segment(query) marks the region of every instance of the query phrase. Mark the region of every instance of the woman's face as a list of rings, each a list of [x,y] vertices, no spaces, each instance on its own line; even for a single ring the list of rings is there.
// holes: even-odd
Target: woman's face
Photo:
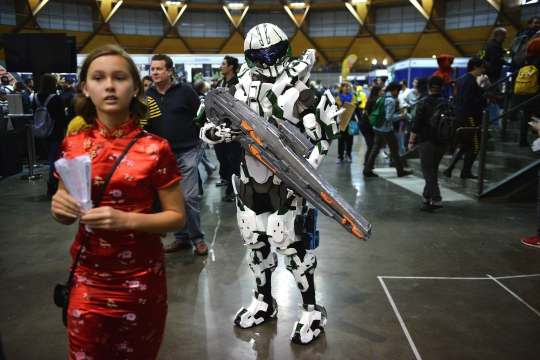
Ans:
[[[105,116],[116,115],[128,117],[131,100],[136,96],[139,87],[134,83],[129,70],[129,66],[126,59],[119,55],[106,55],[97,58],[89,66],[87,77],[82,83],[82,87],[85,95],[91,99],[96,108],[97,116],[101,119]]]
[[[346,95],[350,92],[350,85],[344,85],[342,88],[342,93]]]
[[[150,80],[145,80],[147,79],[143,80],[143,89],[145,93],[148,88],[152,83],[152,81]]]
[[[383,96],[384,92],[383,93],[383,89],[380,89],[377,96],[379,97]]]

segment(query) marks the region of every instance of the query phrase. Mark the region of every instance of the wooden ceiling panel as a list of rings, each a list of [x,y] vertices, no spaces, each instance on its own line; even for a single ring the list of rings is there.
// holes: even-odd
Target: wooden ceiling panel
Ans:
[[[179,38],[174,39],[170,38],[166,38],[156,47],[153,53],[156,54],[160,53],[169,54],[190,54],[190,51]]]
[[[187,37],[183,37],[184,41],[189,48],[196,49],[208,49],[208,51],[215,49],[220,49],[226,41],[226,38],[203,38]]]
[[[457,43],[462,43],[472,41],[485,40],[491,37],[494,30],[493,26],[485,26],[483,27],[476,27],[472,29],[471,28],[463,29],[450,30],[446,30],[447,35]]]
[[[462,48],[465,53],[466,56],[474,56],[479,50],[483,48],[483,43],[481,44],[462,45],[460,47]]]
[[[404,34],[377,35],[378,39],[386,46],[414,46],[422,35],[422,33],[406,33]]]
[[[125,35],[116,35],[116,37],[121,44],[125,47],[134,48],[138,47],[143,48],[153,48],[156,43],[160,37],[154,36],[147,36]]]
[[[115,37],[111,35],[96,35],[85,47],[83,50],[83,53],[87,54],[99,47],[112,44],[120,45],[121,46],[117,41]]]
[[[244,39],[240,33],[236,31],[235,31],[221,48],[220,53],[225,54],[242,54],[244,51]]]
[[[336,61],[342,61],[340,60],[344,58],[345,51],[321,51],[316,53],[316,57],[317,56],[320,58],[321,54],[323,56],[331,62]],[[320,61],[323,61],[323,59],[320,59]]]
[[[420,58],[425,57],[432,57],[433,55],[446,54],[452,55],[456,57],[460,57],[461,56],[455,48],[449,43],[446,40],[440,33],[433,33],[431,34],[424,34],[420,39],[415,48],[410,55],[410,57]]]
[[[350,54],[354,54],[358,56],[363,62],[365,57],[369,59],[367,61],[371,67],[371,61],[375,58],[378,62],[382,62],[385,58],[387,60],[389,65],[393,62],[383,48],[381,48],[377,42],[373,39],[369,37],[362,37],[360,38],[356,38],[350,48],[343,58],[344,58]]]
[[[394,56],[396,59],[400,59],[409,58],[411,54],[414,49],[414,47],[410,48],[394,49],[389,50]]]
[[[355,37],[315,37],[310,39],[315,45],[318,48],[322,50],[326,48],[328,49],[343,48],[348,48]]]

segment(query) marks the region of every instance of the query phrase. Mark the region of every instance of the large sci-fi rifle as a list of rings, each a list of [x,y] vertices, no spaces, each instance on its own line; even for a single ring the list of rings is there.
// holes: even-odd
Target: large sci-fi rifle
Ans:
[[[209,92],[205,100],[206,115],[207,119],[216,125],[227,124],[232,130],[241,134],[239,141],[244,150],[257,159],[297,194],[301,196],[326,215],[337,221],[348,231],[360,238],[367,240],[371,233],[371,224],[354,209],[318,172],[308,161],[305,156],[309,154],[314,145],[293,125],[287,121],[282,122],[276,127],[257,114],[244,102],[234,98],[226,89],[217,89]]]

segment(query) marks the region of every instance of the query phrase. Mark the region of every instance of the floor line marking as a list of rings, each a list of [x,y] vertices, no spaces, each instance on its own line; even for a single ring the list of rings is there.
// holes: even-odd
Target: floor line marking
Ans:
[[[531,310],[537,315],[540,316],[540,312],[539,312],[518,296],[500,282],[495,278],[487,274],[487,276],[498,284],[504,289],[521,302]]]
[[[493,277],[496,279],[507,279],[514,278],[531,277],[540,276],[540,274],[532,274],[530,275],[519,275],[513,276],[497,277]]]
[[[416,359],[421,360],[420,354],[419,354],[417,349],[412,339],[402,318],[401,317],[399,312],[393,300],[391,295],[388,290],[385,284],[383,279],[379,275],[379,279],[385,292],[396,315],[400,324],[401,324],[403,330],[416,357]]]
[[[500,277],[490,277],[488,278],[484,277],[480,278],[474,277],[422,277],[395,276],[378,276],[379,278],[394,279],[429,279],[452,280],[482,280],[501,279],[521,278],[528,277],[533,277],[540,276],[540,274],[531,274],[527,275],[504,276]]]
[[[451,280],[489,280],[489,279],[485,277],[479,278],[470,278],[462,277],[464,278],[458,277],[416,277],[396,276],[378,276],[379,278],[396,279],[430,279]]]

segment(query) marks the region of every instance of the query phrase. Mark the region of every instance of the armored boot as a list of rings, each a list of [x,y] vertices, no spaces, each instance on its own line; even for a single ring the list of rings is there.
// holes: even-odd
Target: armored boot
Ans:
[[[464,161],[462,170],[460,176],[460,178],[465,179],[477,179],[478,175],[472,172],[471,169],[476,158],[477,154],[476,154],[472,151],[468,150],[464,155]]]
[[[455,151],[448,167],[448,168],[443,171],[444,176],[448,177],[449,178],[451,177],[452,171],[459,160],[461,160],[462,154],[463,156],[463,151],[459,148],[455,150]]]
[[[263,301],[265,296],[253,290],[252,301],[248,308],[241,308],[235,316],[234,323],[242,328],[249,328],[260,324],[267,320],[272,319],[277,317],[278,310],[276,301],[272,298],[270,301],[272,306]]]
[[[306,345],[318,338],[322,331],[323,331],[327,321],[327,314],[325,308],[319,305],[303,304],[298,304],[300,308],[299,313],[299,320],[294,325],[291,337],[291,341],[298,344]]]

